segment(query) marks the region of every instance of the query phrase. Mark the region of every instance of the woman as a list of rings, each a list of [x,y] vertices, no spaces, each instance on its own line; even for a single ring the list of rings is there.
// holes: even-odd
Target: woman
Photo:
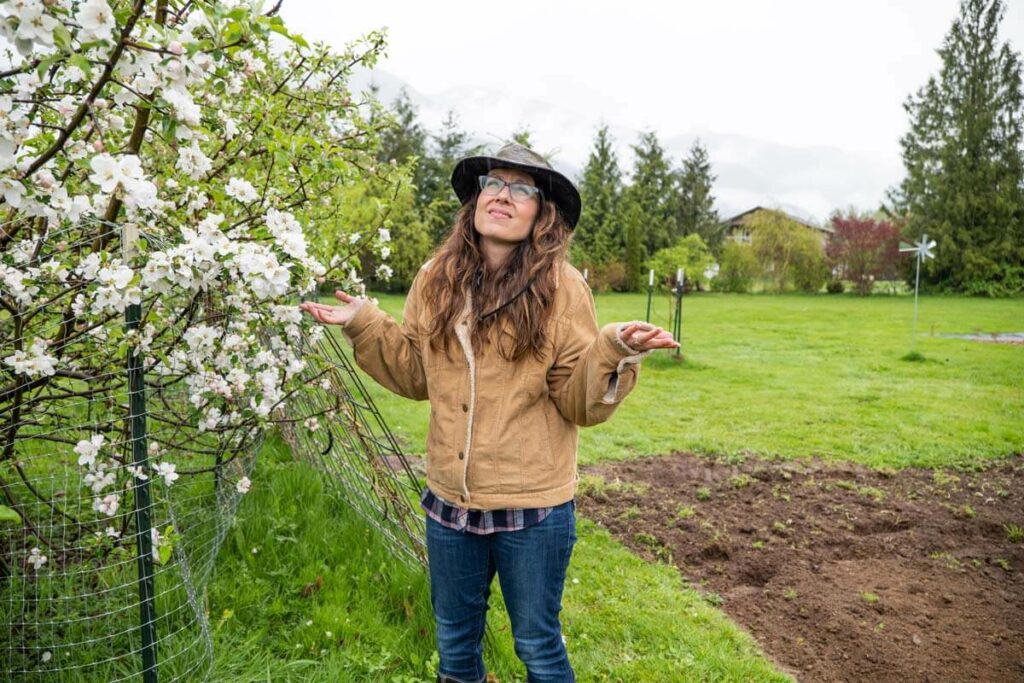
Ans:
[[[636,383],[640,360],[653,349],[678,347],[669,333],[644,323],[612,324],[598,330],[591,291],[577,270],[566,262],[569,239],[580,214],[580,196],[571,182],[528,148],[511,143],[492,156],[475,156],[458,161],[451,182],[462,204],[450,235],[414,278],[400,325],[367,300],[336,291],[341,307],[306,302],[300,306],[321,323],[343,325],[358,364],[380,384],[405,397],[430,401],[431,412],[427,443],[427,486],[421,502],[427,516],[427,548],[440,663],[438,682],[473,683],[487,679],[481,651],[490,586],[496,572],[510,617],[517,655],[525,663],[530,683],[574,681],[558,620],[566,571],[575,538],[574,500],[578,427],[606,421]]]

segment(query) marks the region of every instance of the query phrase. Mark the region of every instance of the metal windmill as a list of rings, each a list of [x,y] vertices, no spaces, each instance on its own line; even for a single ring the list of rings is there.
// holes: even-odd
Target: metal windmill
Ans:
[[[934,240],[929,240],[927,234],[922,234],[921,239],[912,245],[901,242],[899,252],[914,252],[916,255],[916,265],[915,288],[914,311],[912,334],[912,351],[916,342],[916,328],[918,313],[918,298],[921,264],[923,260],[930,258],[934,258],[933,250],[937,244]]]

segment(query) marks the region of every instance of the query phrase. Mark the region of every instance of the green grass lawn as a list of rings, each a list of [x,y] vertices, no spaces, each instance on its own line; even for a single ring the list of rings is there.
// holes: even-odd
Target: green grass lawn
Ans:
[[[683,363],[664,355],[647,359],[639,386],[609,423],[581,432],[581,459],[586,463],[682,450],[729,455],[752,453],[790,457],[815,455],[888,467],[973,465],[1024,449],[1024,348],[940,338],[941,333],[1024,331],[1024,301],[923,297],[917,346],[925,362],[900,360],[910,350],[911,298],[697,295],[684,301]],[[217,681],[430,681],[435,664],[426,576],[395,562],[363,524],[328,494],[314,471],[292,461],[281,442],[271,440],[258,463],[253,491],[244,500],[210,590],[210,613],[216,639]],[[673,566],[648,564],[631,554],[597,526],[582,518],[564,600],[565,635],[580,681],[787,681],[760,657],[752,641],[683,582]],[[400,399],[369,383],[384,416],[411,453],[423,451],[428,405]],[[487,662],[503,682],[523,680],[523,671],[513,653],[507,619],[495,595]],[[641,295],[605,295],[596,299],[601,322],[643,317],[647,300]],[[656,300],[654,322],[668,326],[669,299]],[[383,308],[399,314],[402,297],[381,296]]]
[[[900,360],[911,348],[912,297],[780,296],[700,294],[683,299],[682,364],[663,352],[645,361],[640,384],[608,423],[581,431],[580,457],[583,464],[684,450],[705,454],[753,454],[784,457],[817,456],[827,459],[847,459],[878,467],[967,465],[1024,449],[1024,347],[942,338],[938,334],[1024,331],[1024,299],[994,300],[922,296],[916,348],[926,359],[923,363]],[[408,401],[375,387],[383,412],[410,452],[422,452],[429,409],[426,403]],[[647,308],[645,295],[600,295],[596,297],[600,323],[644,317]],[[653,322],[668,327],[671,300],[666,296],[655,299]],[[401,313],[402,297],[382,295],[381,306],[397,315]]]

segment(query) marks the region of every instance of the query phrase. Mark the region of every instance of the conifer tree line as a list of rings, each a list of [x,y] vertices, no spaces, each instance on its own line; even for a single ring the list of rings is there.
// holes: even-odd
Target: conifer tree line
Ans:
[[[868,295],[877,281],[907,278],[911,270],[898,251],[899,241],[912,242],[926,234],[937,241],[936,258],[923,264],[922,285],[926,290],[997,296],[1024,293],[1024,105],[1020,54],[999,37],[999,28],[1005,13],[1005,0],[962,0],[958,14],[938,51],[941,69],[904,102],[910,128],[900,141],[906,175],[874,213],[835,212],[830,219],[831,243],[816,246],[803,228],[778,216],[760,216],[751,223],[753,243],[745,246],[725,241],[725,227],[714,207],[714,176],[707,149],[698,139],[676,164],[653,131],[643,132],[632,145],[632,168],[622,168],[607,124],[597,128],[586,163],[577,180],[584,206],[572,243],[572,260],[579,269],[588,269],[592,287],[601,290],[634,291],[646,286],[648,267],[666,266],[660,277],[672,278],[675,263],[685,267],[697,288],[712,285],[704,269],[720,263],[721,273],[714,287],[728,291],[748,291],[759,281],[766,289],[818,291],[828,282],[828,291],[851,290]],[[446,235],[459,204],[449,186],[449,175],[457,158],[487,151],[474,145],[451,111],[437,132],[428,131],[418,122],[416,109],[404,89],[382,115],[392,117],[381,137],[378,160],[407,168],[409,202],[391,201],[397,252],[393,285],[407,286],[415,268]],[[532,147],[530,130],[522,127],[507,138]]]
[[[583,199],[583,212],[575,231],[572,246],[572,260],[581,270],[586,268],[599,288],[626,291],[638,288],[645,279],[647,259],[658,251],[674,246],[683,236],[698,235],[704,252],[720,248],[724,232],[713,204],[711,165],[706,148],[697,140],[679,166],[675,166],[654,132],[644,132],[633,146],[635,160],[630,184],[625,182],[607,125],[602,125],[597,131],[589,157],[577,183]],[[381,162],[408,166],[419,220],[430,247],[438,245],[446,235],[459,205],[448,183],[452,167],[461,156],[488,152],[470,143],[470,135],[459,128],[455,112],[449,112],[438,133],[430,133],[418,122],[416,108],[404,88],[389,106],[393,124],[382,133],[378,157]],[[513,131],[508,140],[533,147],[529,128]],[[396,245],[401,249],[405,240],[395,235]]]

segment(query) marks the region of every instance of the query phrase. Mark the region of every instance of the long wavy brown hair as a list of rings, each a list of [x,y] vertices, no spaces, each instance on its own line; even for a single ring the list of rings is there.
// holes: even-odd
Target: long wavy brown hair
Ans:
[[[552,309],[557,281],[557,270],[566,257],[572,232],[553,202],[543,199],[529,237],[518,244],[498,272],[488,272],[480,246],[480,237],[474,226],[474,218],[478,194],[458,209],[450,235],[435,251],[430,266],[425,272],[424,299],[428,304],[433,319],[429,329],[431,346],[444,350],[449,357],[452,345],[458,345],[454,327],[465,306],[467,292],[472,294],[472,347],[479,353],[489,338],[503,358],[514,363],[530,353],[539,358],[546,342],[545,325]]]

